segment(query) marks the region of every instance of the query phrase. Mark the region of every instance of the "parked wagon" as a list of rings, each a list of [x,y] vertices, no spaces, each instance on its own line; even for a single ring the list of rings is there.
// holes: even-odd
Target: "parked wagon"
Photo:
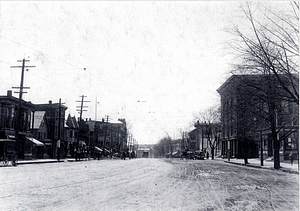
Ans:
[[[83,159],[90,159],[89,147],[84,144],[79,144],[79,145],[76,151],[74,151],[76,161]]]
[[[16,140],[10,139],[0,139],[0,161],[2,166],[6,166],[10,164],[14,166],[16,166],[18,162],[17,149]]]

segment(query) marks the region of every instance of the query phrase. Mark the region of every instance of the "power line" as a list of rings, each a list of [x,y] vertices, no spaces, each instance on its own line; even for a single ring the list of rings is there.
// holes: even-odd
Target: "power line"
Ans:
[[[79,67],[65,61],[50,55],[50,54],[45,53],[39,50],[37,50],[35,49],[20,43],[11,39],[4,37],[1,35],[0,36],[1,37],[16,44],[23,46],[29,49],[43,54],[44,55],[46,55],[54,59],[66,64],[77,68],[78,69],[84,69],[81,67]]]

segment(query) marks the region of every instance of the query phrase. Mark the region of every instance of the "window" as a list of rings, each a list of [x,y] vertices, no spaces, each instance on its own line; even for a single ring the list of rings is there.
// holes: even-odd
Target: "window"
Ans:
[[[296,145],[297,137],[296,139],[295,134],[291,134],[291,136],[286,139],[285,142],[285,149],[288,150],[296,150],[297,148],[297,143]]]

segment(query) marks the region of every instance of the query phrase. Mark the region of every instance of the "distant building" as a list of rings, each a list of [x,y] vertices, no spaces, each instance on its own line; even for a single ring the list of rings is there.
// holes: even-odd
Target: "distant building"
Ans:
[[[152,144],[142,144],[137,146],[139,147],[136,150],[136,157],[139,158],[154,158],[154,153],[153,149],[154,145]]]
[[[215,147],[214,156],[222,154],[221,153],[221,143],[219,143],[220,134],[221,130],[221,123],[200,123],[199,121],[194,125],[196,129],[195,129],[189,133],[190,139],[196,142],[195,144],[197,149],[207,154],[211,155],[211,145]]]
[[[78,130],[79,126],[78,124],[75,116],[73,117],[69,114],[66,121],[65,122],[65,133],[64,133],[66,145],[66,157],[74,157],[74,149],[76,148],[76,144],[78,139]]]
[[[95,121],[90,119],[86,119],[86,121],[82,121],[80,127],[80,134],[79,139],[85,142],[87,146],[93,147],[96,146],[109,151],[112,153],[116,153],[125,150],[127,147],[127,130],[126,123],[125,119],[120,120],[113,122],[105,122],[104,119],[101,121]]]

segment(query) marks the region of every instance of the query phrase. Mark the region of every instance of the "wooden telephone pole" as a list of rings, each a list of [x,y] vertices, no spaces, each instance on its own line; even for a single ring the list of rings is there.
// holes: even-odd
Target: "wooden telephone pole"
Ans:
[[[61,103],[61,98],[59,98],[59,110],[58,114],[59,112],[58,116],[59,114],[58,121],[59,119],[58,126],[58,139],[56,147],[57,145],[57,158],[59,162],[60,160],[60,155],[61,139],[61,128],[62,124],[61,126],[62,121],[62,119],[64,123],[64,118],[61,118],[61,105],[65,103]]]
[[[22,117],[22,99],[23,93],[28,93],[23,91],[25,89],[29,89],[29,87],[24,87],[24,72],[25,68],[29,68],[34,67],[36,66],[25,66],[25,62],[29,62],[29,60],[28,60],[22,59],[24,60],[17,60],[17,62],[22,62],[22,66],[11,66],[11,68],[21,68],[21,78],[20,87],[13,87],[11,88],[19,89],[19,91],[14,93],[19,93],[19,103],[17,111],[16,125],[15,128],[15,136],[17,141],[17,145],[19,153],[19,157],[23,157],[25,155],[21,154],[21,151],[24,152],[24,145],[20,146],[20,142],[18,138],[18,137],[20,130],[22,133],[24,129],[25,128],[21,127],[22,120],[21,115]],[[20,152],[20,148],[21,146],[21,150]],[[25,70],[28,71],[28,69]]]
[[[80,110],[76,110],[79,111],[80,117],[80,122],[82,119],[82,115],[83,111],[87,111],[88,110],[83,110],[84,107],[89,107],[87,106],[83,106],[83,103],[86,102],[91,102],[89,101],[84,101],[84,97],[88,97],[83,95],[79,97],[83,98],[82,99],[81,101],[77,101],[75,102],[80,102],[81,104],[81,106],[77,106],[75,107],[80,107]]]
[[[79,123],[78,123],[79,125],[77,137],[77,144],[76,149],[77,147],[77,151],[78,153],[79,141],[79,137],[80,133],[79,133],[81,128],[81,124],[83,111],[87,111],[88,110],[83,110],[84,107],[89,107],[87,106],[83,106],[84,102],[91,102],[89,101],[84,101],[84,98],[88,96],[81,95],[83,96],[78,96],[82,98],[81,101],[77,101],[75,102],[80,102],[81,104],[80,106],[76,106],[76,107],[80,107],[80,110],[76,110],[79,111],[80,116],[79,119]]]

